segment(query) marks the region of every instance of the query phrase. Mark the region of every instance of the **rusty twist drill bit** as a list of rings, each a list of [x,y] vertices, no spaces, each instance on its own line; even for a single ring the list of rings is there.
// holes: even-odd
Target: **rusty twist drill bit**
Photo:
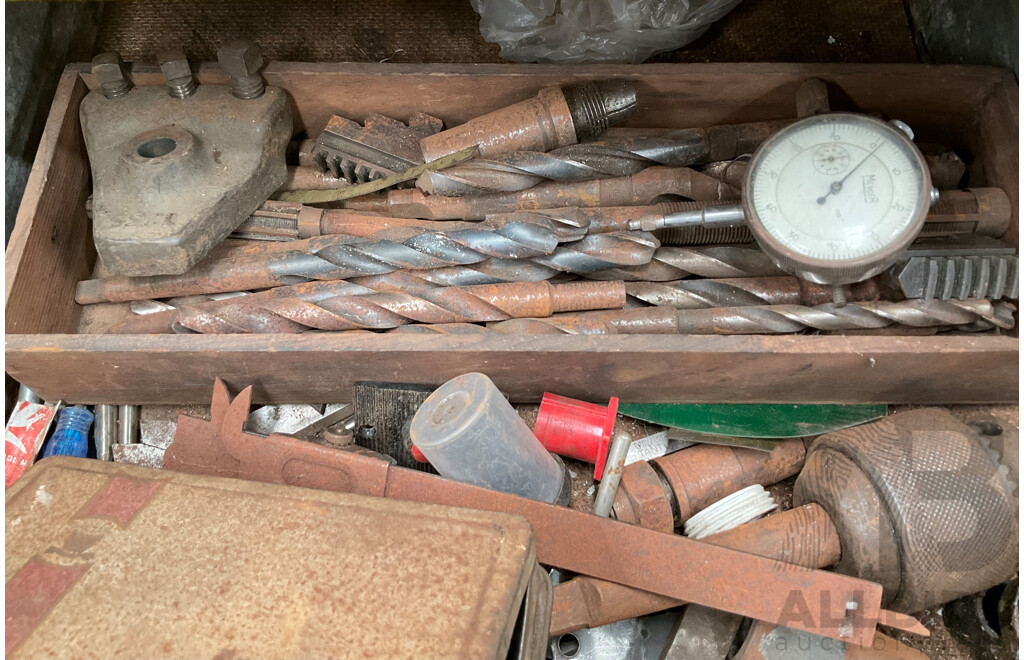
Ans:
[[[246,255],[206,261],[182,276],[159,276],[139,278],[116,277],[79,282],[75,300],[81,304],[175,297],[257,289],[296,284],[312,280],[337,280],[388,273],[404,268],[395,256],[392,262],[368,259],[358,262],[359,252],[345,251],[349,245],[365,245],[371,242],[336,243],[341,246],[337,251],[325,252],[316,246],[336,244],[332,241],[319,238],[309,240],[310,252],[273,252],[257,257]],[[643,264],[650,260],[658,243],[648,232],[597,234],[561,245],[549,254],[536,256],[531,259],[491,259],[481,256],[477,263],[432,269],[428,266],[430,258],[443,265],[443,260],[422,253],[418,258],[425,269],[418,271],[419,276],[436,284],[447,286],[508,281],[537,281],[551,278],[560,272],[585,273],[627,265]],[[331,259],[336,259],[345,266],[336,265]],[[342,260],[355,254],[351,262]]]
[[[674,195],[702,201],[738,200],[739,190],[712,177],[687,168],[651,167],[633,175],[576,182],[549,181],[525,190],[464,197],[447,197],[439,195],[428,195],[417,189],[393,190],[385,195],[375,196],[368,195],[346,201],[345,208],[381,213],[400,217],[442,220],[481,220],[491,214],[568,206],[589,207],[649,205],[662,195]]]
[[[492,159],[477,159],[440,171],[424,173],[417,181],[417,187],[428,193],[447,196],[475,195],[524,190],[546,180],[573,181],[632,175],[652,166],[688,167],[710,160],[729,159],[754,150],[763,140],[790,122],[786,121],[773,121],[747,124],[720,126],[707,129],[685,129],[658,136],[640,136],[565,146],[547,152],[519,151]]]
[[[679,334],[774,334],[798,332],[804,330],[839,331],[858,329],[877,329],[896,324],[914,327],[965,326],[979,321],[985,321],[996,327],[1008,329],[1013,327],[1012,315],[1008,316],[1003,308],[997,310],[989,300],[977,299],[950,301],[912,299],[898,302],[879,301],[849,304],[839,308],[830,303],[812,307],[793,305],[782,305],[762,307],[738,307],[679,311]]]
[[[658,282],[674,281],[692,276],[708,278],[759,277],[787,275],[763,252],[756,246],[711,246],[707,247],[659,247],[650,262],[639,266],[622,267],[588,274],[591,279]]]
[[[915,327],[955,326],[971,331],[1013,327],[1012,307],[1005,303],[995,306],[987,299],[959,301],[917,300],[850,303],[838,309],[831,303],[812,307],[787,305],[678,310],[667,307],[651,307],[557,315],[549,318],[517,319],[487,324],[487,332],[510,334],[684,334],[701,335],[780,334],[801,332],[805,330],[840,331],[883,328],[896,324]]]
[[[795,277],[781,276],[773,277],[680,280],[668,282],[630,282],[625,285],[629,297],[651,305],[673,307],[677,309],[694,309],[792,304],[797,305],[817,305],[832,302],[832,288],[808,282]],[[876,279],[842,287],[848,301],[865,301],[878,300],[885,293]]]
[[[127,319],[111,328],[108,332],[116,334],[157,334],[174,332],[178,322],[178,308],[188,308],[191,314],[209,313],[215,316],[223,306],[217,303],[244,295],[251,296],[249,300],[257,302],[269,298],[285,298],[314,303],[328,298],[390,292],[399,292],[421,297],[427,291],[445,286],[463,287],[484,284],[506,283],[505,281],[462,267],[454,267],[435,271],[400,271],[345,280],[308,282],[296,285],[282,286],[251,294],[240,293],[216,294],[209,296],[189,296],[169,299],[165,302],[151,301],[132,301],[132,310],[138,304],[146,304],[147,312]],[[546,267],[536,266],[542,276],[533,281],[545,281],[554,271]],[[442,271],[454,271],[447,277],[437,278]],[[509,268],[524,263],[511,260]]]
[[[177,311],[176,326],[187,331],[207,333],[297,333],[312,329],[331,330],[389,329],[409,323],[453,323],[508,319],[523,316],[547,316],[555,312],[620,307],[626,302],[622,283],[575,282],[563,284],[538,282],[427,289],[414,294],[396,291],[351,296],[347,295],[323,298],[315,301],[280,296],[268,297],[250,296],[200,308],[182,308]]]

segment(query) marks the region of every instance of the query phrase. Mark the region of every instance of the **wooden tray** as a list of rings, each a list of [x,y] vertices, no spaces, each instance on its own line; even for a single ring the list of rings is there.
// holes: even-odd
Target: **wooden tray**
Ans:
[[[221,376],[234,387],[255,385],[254,399],[265,403],[347,401],[356,380],[398,381],[437,384],[466,371],[484,371],[516,401],[537,401],[545,390],[596,401],[619,395],[624,401],[982,403],[1018,400],[1018,339],[1005,336],[511,336],[331,335],[113,336],[77,334],[83,311],[73,300],[75,284],[91,275],[96,258],[84,205],[90,190],[89,167],[80,132],[78,106],[94,82],[86,66],[73,65],[63,74],[21,206],[6,260],[6,370],[45,398],[84,403],[199,403],[207,401],[214,377]],[[558,67],[534,65],[391,65],[274,63],[265,70],[266,83],[288,89],[294,100],[296,130],[315,134],[334,113],[360,119],[372,110],[403,118],[416,111],[429,112],[451,125],[532,95],[542,86],[584,78],[626,77],[637,81],[641,107],[628,126],[678,128],[791,117],[798,83],[812,75],[837,86],[834,105],[884,112],[910,123],[920,140],[952,146],[969,164],[969,185],[1003,187],[1013,203],[1014,219],[1006,240],[1018,242],[1018,89],[1011,73],[989,68],[910,65],[817,65],[733,64]],[[163,85],[157,68],[138,65],[132,71],[137,85]],[[225,77],[213,66],[203,66],[198,77],[202,83],[222,84]]]

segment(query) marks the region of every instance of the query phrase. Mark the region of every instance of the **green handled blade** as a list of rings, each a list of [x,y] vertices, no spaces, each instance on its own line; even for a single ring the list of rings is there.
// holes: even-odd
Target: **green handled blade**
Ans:
[[[887,404],[658,404],[620,403],[618,413],[644,421],[665,426],[721,435],[755,438],[784,438],[816,435],[857,425],[886,416]]]

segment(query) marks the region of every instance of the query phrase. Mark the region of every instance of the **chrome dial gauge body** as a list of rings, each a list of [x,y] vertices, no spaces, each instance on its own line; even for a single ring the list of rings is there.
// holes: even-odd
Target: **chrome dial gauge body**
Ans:
[[[931,203],[932,185],[924,158],[904,132],[880,120],[860,114],[830,113],[797,121],[767,139],[753,156],[744,187],[743,205],[748,224],[761,247],[782,269],[816,283],[837,285],[865,280],[892,264],[900,254],[920,233]]]

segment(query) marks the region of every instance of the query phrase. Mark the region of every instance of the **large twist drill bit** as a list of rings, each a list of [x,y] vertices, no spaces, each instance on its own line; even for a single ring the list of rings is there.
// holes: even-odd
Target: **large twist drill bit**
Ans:
[[[1013,327],[1013,307],[1005,303],[994,306],[989,300],[979,299],[959,301],[915,300],[894,302],[881,301],[852,303],[839,308],[830,303],[816,306],[784,305],[679,310],[667,307],[652,307],[558,315],[548,318],[519,319],[488,324],[487,331],[510,334],[682,334],[695,335],[782,334],[811,330],[824,331],[845,331],[882,328],[898,325],[921,328],[943,326],[953,326],[970,330],[986,330],[994,327],[1009,329]]]
[[[586,272],[622,265],[646,263],[658,243],[649,233],[637,232],[591,236],[558,247],[558,241],[579,236],[578,228],[556,230],[531,224],[510,223],[497,230],[471,230],[419,233],[404,241],[374,238],[320,237],[295,243],[307,249],[255,255],[229,255],[221,259],[207,260],[183,275],[136,278],[119,277],[79,282],[76,300],[81,304],[205,294],[266,288],[315,280],[336,280],[390,272],[403,269],[444,269],[449,266],[481,264],[473,269],[487,272],[494,265],[485,263],[493,257],[502,261],[496,268],[506,275],[515,276],[514,270],[523,271],[520,279],[537,280],[538,272],[533,266],[509,267],[507,260],[526,260],[532,257],[536,265],[548,268],[552,277],[557,271]]]
[[[763,307],[738,307],[680,311],[679,316],[679,334],[774,334],[798,332],[803,330],[842,331],[856,329],[877,329],[896,324],[913,327],[964,326],[983,320],[994,326],[1006,329],[1013,327],[1012,315],[1008,317],[1004,308],[998,313],[989,300],[979,299],[959,301],[948,301],[911,299],[897,302],[880,301],[848,304],[839,308],[832,304],[809,307],[795,305],[782,305]]]
[[[817,305],[832,302],[832,288],[792,277],[771,277],[681,280],[669,282],[630,282],[625,285],[629,298],[652,305],[673,307],[677,309],[703,309],[707,308],[779,305]],[[846,300],[863,302],[894,296],[895,292],[886,290],[877,278],[843,287]]]
[[[525,190],[464,197],[450,197],[426,194],[417,189],[394,190],[382,195],[367,195],[345,202],[345,208],[386,214],[398,217],[445,220],[481,220],[491,214],[528,210],[572,206],[582,207],[648,205],[663,195],[674,195],[702,201],[717,201],[736,200],[740,197],[737,189],[699,172],[686,168],[651,167],[629,176],[572,182],[549,181]]]
[[[313,301],[281,296],[266,297],[250,296],[223,301],[213,306],[205,305],[177,310],[176,329],[206,333],[298,333],[313,329],[337,331],[389,329],[409,323],[454,323],[508,319],[520,317],[548,316],[557,312],[621,307],[626,301],[622,282],[574,282],[562,284],[538,282],[426,289],[415,294],[400,291],[328,297]]]
[[[724,202],[669,202],[648,206],[592,207],[588,208],[574,207],[528,210],[487,215],[487,222],[569,222],[588,225],[588,233],[636,229],[654,232],[664,245],[704,245],[754,242],[754,238],[735,204]],[[997,188],[977,188],[969,190],[940,191],[938,201],[929,211],[919,237],[934,237],[974,233],[1002,236],[1009,225],[1012,210],[1006,192]],[[678,227],[681,219],[693,224]]]
[[[520,151],[492,159],[476,159],[439,171],[424,173],[417,181],[417,186],[426,193],[446,196],[461,196],[520,191],[534,186],[546,180],[575,181],[632,175],[652,166],[686,167],[710,161],[725,160],[754,151],[766,138],[790,122],[785,120],[681,130],[658,136],[638,136],[565,146],[547,152]]]
[[[651,261],[640,266],[620,267],[585,275],[590,279],[621,280],[632,282],[664,282],[678,280],[693,276],[707,278],[758,277],[787,275],[765,253],[755,246],[712,246],[708,247],[660,247],[655,251]]]
[[[209,312],[215,313],[224,306],[217,303],[244,295],[257,302],[269,298],[286,298],[314,303],[330,297],[364,295],[389,292],[401,292],[420,297],[427,291],[445,286],[468,286],[508,282],[477,271],[471,271],[461,266],[433,271],[402,271],[338,281],[313,281],[296,285],[282,286],[250,294],[235,293],[206,296],[189,296],[169,299],[165,302],[151,301],[133,301],[132,306],[145,303],[149,312],[128,318],[108,331],[117,334],[154,334],[174,332],[178,321],[178,309],[189,309],[190,313]],[[531,281],[542,281],[551,277],[552,269],[538,265],[534,265],[540,276]],[[533,262],[492,260],[509,264],[508,269]],[[520,269],[513,274],[521,274]],[[439,278],[439,274],[448,276]]]

